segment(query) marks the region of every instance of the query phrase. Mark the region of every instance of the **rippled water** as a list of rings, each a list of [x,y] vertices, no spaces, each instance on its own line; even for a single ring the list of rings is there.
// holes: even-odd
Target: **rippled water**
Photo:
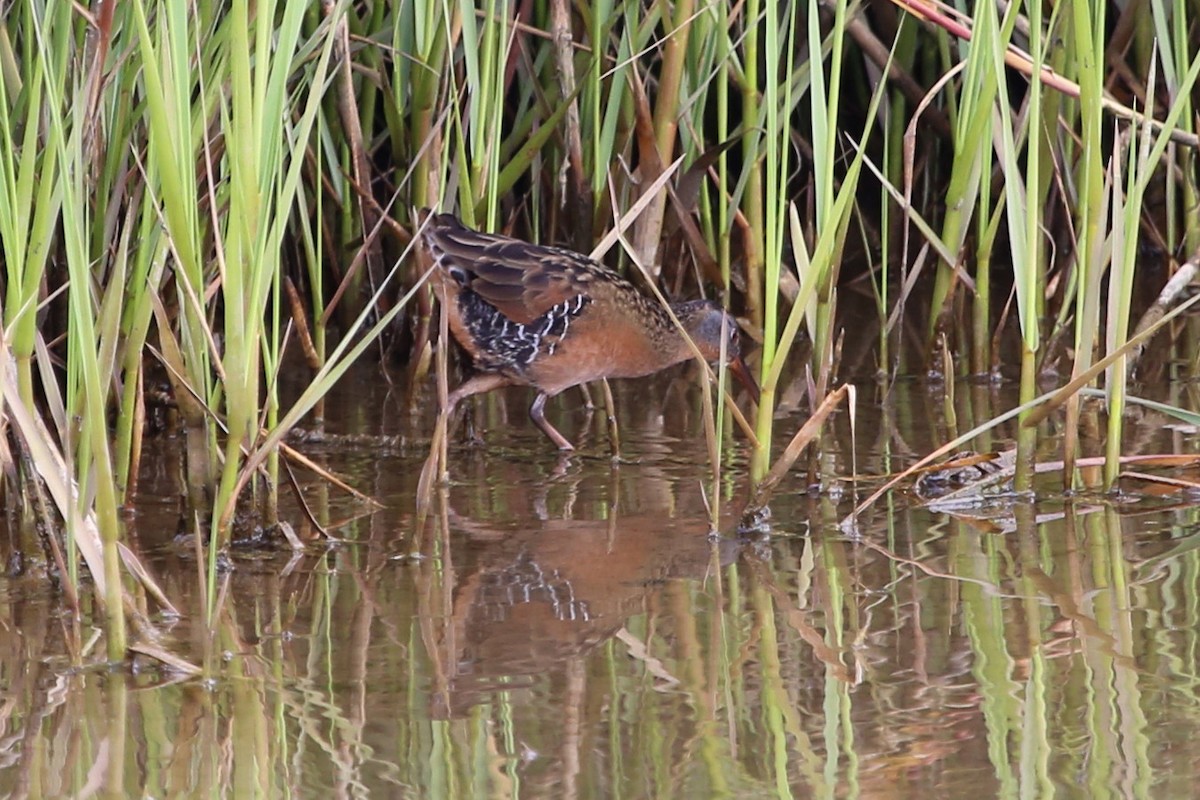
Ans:
[[[376,511],[300,471],[306,506],[337,541],[317,541],[300,555],[275,547],[235,548],[214,627],[206,627],[192,545],[176,541],[179,475],[174,441],[156,440],[144,466],[140,512],[128,520],[130,537],[184,617],[160,622],[163,647],[205,670],[206,677],[181,677],[142,657],[131,671],[94,666],[102,654],[71,655],[72,627],[36,558],[14,558],[13,535],[2,539],[9,570],[0,581],[0,791],[9,796],[528,797],[989,797],[994,796],[1191,797],[1200,771],[1200,568],[1196,509],[1184,498],[1129,481],[1119,504],[1095,497],[1000,505],[975,516],[935,514],[906,492],[888,495],[866,513],[853,539],[837,526],[856,500],[851,467],[873,477],[900,469],[948,438],[940,391],[915,381],[900,382],[884,400],[871,383],[860,386],[858,435],[852,441],[844,411],[829,426],[815,468],[824,491],[810,493],[804,463],[774,501],[770,533],[747,538],[732,535],[744,493],[743,450],[733,435],[721,489],[722,536],[710,537],[711,484],[697,398],[689,383],[662,379],[618,386],[624,462],[611,465],[601,419],[593,419],[581,455],[562,460],[525,418],[529,394],[515,390],[482,404],[476,423],[486,445],[451,449],[451,483],[419,531],[411,509],[430,416],[408,413],[404,397],[366,368],[328,406],[329,431],[362,438],[299,447],[385,505]],[[1134,424],[1128,450],[1196,452],[1195,438],[1148,414]],[[959,428],[1011,406],[1010,386],[959,386]],[[553,402],[552,420],[577,438],[586,421],[574,393]],[[301,533],[310,532],[293,498],[286,516]],[[785,415],[777,423],[790,433],[802,418]]]

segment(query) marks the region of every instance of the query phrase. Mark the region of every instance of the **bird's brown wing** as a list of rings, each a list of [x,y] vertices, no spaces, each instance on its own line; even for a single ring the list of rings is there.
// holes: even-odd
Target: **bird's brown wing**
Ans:
[[[553,308],[588,292],[588,286],[603,267],[581,255],[566,250],[532,244],[500,235],[480,233],[467,228],[451,215],[441,214],[434,218],[426,230],[425,236],[436,261],[456,281],[472,290],[515,323],[528,324]]]

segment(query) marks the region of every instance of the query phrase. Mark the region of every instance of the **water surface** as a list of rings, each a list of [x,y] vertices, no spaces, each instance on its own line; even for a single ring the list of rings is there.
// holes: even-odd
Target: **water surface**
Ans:
[[[552,402],[551,420],[584,443],[580,455],[561,459],[524,415],[530,395],[517,389],[481,403],[475,424],[486,444],[451,450],[451,481],[422,528],[413,517],[413,498],[430,418],[365,367],[329,401],[327,429],[358,438],[299,446],[384,505],[376,511],[302,472],[296,473],[307,507],[337,541],[318,538],[299,555],[277,546],[237,547],[221,589],[218,622],[206,627],[193,546],[175,539],[179,514],[177,442],[152,441],[130,537],[184,616],[158,620],[163,647],[205,670],[201,677],[181,676],[142,656],[131,668],[109,669],[87,645],[93,632],[74,629],[37,558],[13,556],[24,539],[3,537],[8,570],[0,585],[0,792],[6,796],[569,797],[1191,797],[1200,771],[1200,574],[1196,510],[1181,498],[1130,481],[1120,502],[1096,496],[999,505],[984,515],[934,514],[906,490],[889,495],[865,513],[854,537],[837,525],[864,489],[850,478],[894,472],[947,440],[940,387],[903,380],[886,395],[870,381],[859,386],[859,427],[852,441],[844,411],[828,426],[818,460],[803,463],[774,500],[770,530],[738,537],[735,517],[745,494],[744,450],[736,433],[726,443],[727,471],[714,495],[693,384],[668,377],[617,386],[624,461],[611,464],[600,417],[587,422],[574,392]],[[1196,451],[1195,437],[1148,414],[1131,422],[1130,452]],[[959,385],[957,424],[962,429],[1013,404],[1010,385]],[[301,534],[317,536],[292,496],[286,517]],[[716,498],[722,510],[715,536],[707,508]],[[790,433],[803,418],[784,413],[777,424]],[[1003,448],[1011,427],[980,446]]]

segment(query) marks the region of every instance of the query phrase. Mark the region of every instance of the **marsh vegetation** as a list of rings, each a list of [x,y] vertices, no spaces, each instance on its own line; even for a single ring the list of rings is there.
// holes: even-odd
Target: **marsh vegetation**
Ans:
[[[321,758],[345,766],[351,744],[392,742],[389,763],[426,765],[384,776],[420,793],[521,786],[528,735],[563,746],[552,781],[529,792],[668,794],[678,777],[731,794],[836,786],[871,749],[854,732],[886,736],[943,708],[905,695],[926,692],[982,714],[955,734],[987,740],[977,761],[1004,791],[1052,784],[1070,773],[1138,795],[1176,742],[1146,736],[1151,716],[1183,729],[1196,704],[1194,498],[1200,326],[1191,311],[1200,244],[1195,97],[1200,37],[1184,0],[1138,3],[738,2],[244,2],[16,2],[0,13],[0,464],[6,538],[0,673],[21,689],[9,732],[33,741],[47,718],[56,744],[25,748],[15,784],[78,793],[95,776],[48,771],[67,755],[121,765],[128,731],[88,726],[127,720],[138,679],[96,667],[138,665],[185,695],[138,707],[136,741],[169,742],[188,720],[208,720],[194,754],[209,787],[236,781],[272,795],[293,784],[293,744],[320,742]],[[415,243],[423,207],[454,211],[469,225],[586,252],[672,299],[713,297],[737,315],[762,392],[757,408],[724,403],[725,375],[611,401],[629,442],[616,475],[588,460],[543,468],[502,396],[478,404],[493,455],[453,449],[449,486],[417,485],[434,430],[437,364],[454,369]],[[964,449],[1014,451],[1002,538],[925,508],[888,481]],[[470,623],[510,614],[492,595],[506,582],[552,599],[549,622],[610,617],[531,657],[542,673],[490,651]],[[369,737],[365,697],[303,694],[347,675],[384,693],[391,739]],[[534,693],[536,709],[567,707],[564,742],[515,710],[513,691]],[[627,579],[567,574],[571,559],[620,560],[629,555]],[[76,690],[62,707],[22,672],[31,664]],[[933,735],[913,738],[907,768],[946,757]],[[180,776],[139,774],[139,791],[171,795]],[[538,530],[522,553],[496,545],[524,521]],[[575,555],[553,551],[564,521],[580,523]],[[343,646],[358,657],[346,672],[314,668]],[[569,408],[552,410],[585,439],[594,431]],[[666,551],[640,541],[666,528],[679,538]],[[1133,499],[1157,510],[1154,523],[1125,516]],[[464,689],[453,676],[467,662],[486,674]],[[346,739],[313,735],[328,710]],[[730,551],[703,535],[745,529]],[[383,606],[386,636],[372,638],[372,608]],[[1082,724],[1104,757],[1079,751]],[[756,526],[736,514],[753,497]],[[272,591],[238,582],[265,574]],[[422,493],[430,515],[408,513]],[[284,646],[299,631],[305,653]]]

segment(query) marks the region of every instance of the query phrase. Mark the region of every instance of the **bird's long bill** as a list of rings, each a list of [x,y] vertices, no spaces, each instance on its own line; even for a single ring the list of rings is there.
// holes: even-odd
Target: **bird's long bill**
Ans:
[[[731,359],[728,365],[730,371],[735,377],[750,393],[756,405],[760,404],[760,389],[743,357],[739,354],[735,358]]]

